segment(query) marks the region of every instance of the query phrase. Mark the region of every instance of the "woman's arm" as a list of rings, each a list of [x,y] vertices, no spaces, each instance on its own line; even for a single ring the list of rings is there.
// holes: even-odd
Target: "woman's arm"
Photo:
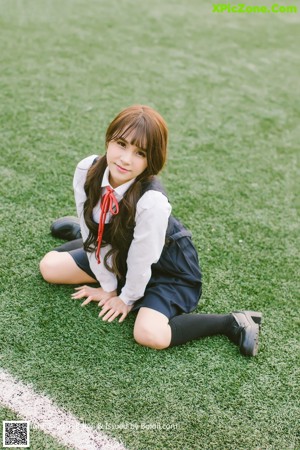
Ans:
[[[168,201],[167,197],[160,192],[150,190],[143,195],[137,204],[136,221],[134,232],[133,240],[129,249],[127,260],[127,264],[128,268],[126,278],[126,282],[119,297],[126,305],[131,305],[144,295],[145,289],[151,277],[151,265],[157,262],[161,255],[164,246],[169,217],[171,213],[171,206]]]

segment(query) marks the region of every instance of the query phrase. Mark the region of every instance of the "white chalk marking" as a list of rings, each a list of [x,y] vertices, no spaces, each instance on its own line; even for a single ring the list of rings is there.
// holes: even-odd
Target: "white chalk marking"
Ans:
[[[11,375],[2,369],[0,369],[0,403],[9,408],[37,428],[50,435],[61,443],[66,446],[72,447],[77,450],[126,450],[122,444],[100,432],[92,427],[82,423],[74,416],[56,406],[53,401],[44,395],[35,393],[32,387],[28,386],[12,377]]]

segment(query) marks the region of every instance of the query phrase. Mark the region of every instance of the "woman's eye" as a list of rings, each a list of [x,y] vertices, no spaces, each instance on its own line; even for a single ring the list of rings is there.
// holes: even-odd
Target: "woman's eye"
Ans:
[[[139,151],[138,150],[137,155],[145,158],[146,157],[146,153],[143,151]]]
[[[122,147],[126,147],[126,143],[123,141],[117,141],[118,145],[120,145]]]

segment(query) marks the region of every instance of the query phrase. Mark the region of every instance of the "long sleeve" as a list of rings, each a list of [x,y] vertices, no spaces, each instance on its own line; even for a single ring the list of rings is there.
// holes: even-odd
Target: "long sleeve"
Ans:
[[[171,207],[165,195],[158,191],[148,190],[140,199],[137,204],[136,217],[136,224],[133,239],[129,249],[127,260],[127,267],[128,267],[125,284],[121,292],[120,297],[127,305],[131,305],[144,295],[145,289],[151,277],[151,265],[159,260],[164,246],[169,217],[171,213]]]
[[[73,180],[73,184],[76,206],[78,216],[80,221],[81,233],[84,241],[87,239],[89,232],[83,217],[83,211],[84,203],[87,198],[84,189],[87,173],[97,155],[92,155],[80,161],[76,168]],[[102,262],[98,264],[95,257],[95,252],[88,252],[87,254],[89,261],[90,267],[101,286],[105,291],[110,292],[117,288],[117,277],[111,272],[107,270]],[[100,255],[101,261],[104,261],[104,257],[111,247],[109,245],[101,248]]]

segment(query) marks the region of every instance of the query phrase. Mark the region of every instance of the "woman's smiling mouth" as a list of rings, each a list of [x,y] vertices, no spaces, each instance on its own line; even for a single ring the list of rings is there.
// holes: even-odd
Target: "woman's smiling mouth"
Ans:
[[[130,171],[126,169],[121,166],[120,167],[117,163],[116,165],[117,167],[120,172],[125,173],[129,172]]]

